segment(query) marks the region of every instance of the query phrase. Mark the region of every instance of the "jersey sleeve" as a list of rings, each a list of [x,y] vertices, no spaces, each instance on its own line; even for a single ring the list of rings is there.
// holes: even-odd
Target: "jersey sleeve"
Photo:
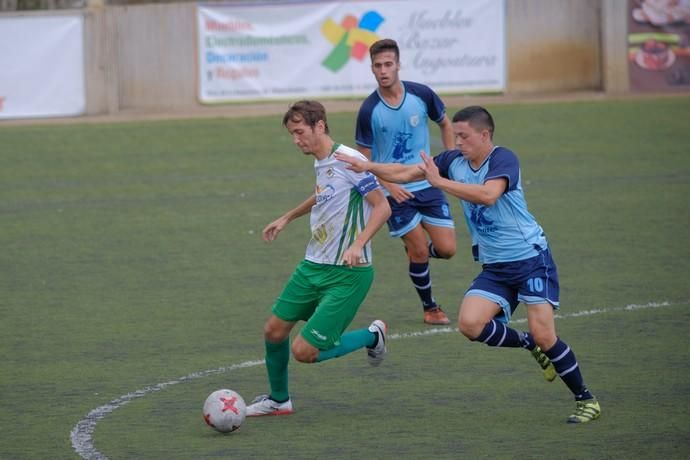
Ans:
[[[442,177],[450,179],[449,174],[450,166],[455,159],[461,157],[461,152],[458,150],[449,150],[441,153],[437,155],[433,158],[434,162],[438,168],[439,172]]]
[[[347,179],[354,187],[360,195],[365,196],[372,191],[381,188],[376,176],[369,172],[358,173],[348,169],[341,163],[341,166],[343,173]],[[337,152],[357,157],[364,160],[369,161],[363,154],[355,150],[341,146]]]
[[[519,161],[516,155],[511,151],[505,148],[498,147],[490,159],[487,173],[484,179],[485,183],[491,179],[504,178],[508,180],[508,185],[505,192],[515,190],[518,186],[520,174],[519,165]]]
[[[404,81],[404,83],[406,90],[420,98],[425,104],[427,108],[427,112],[429,119],[430,119],[437,123],[441,122],[446,112],[444,103],[436,93],[429,87],[419,83]]]
[[[359,174],[358,176],[364,176],[362,177],[358,177],[359,181],[355,184],[356,188],[360,195],[365,196],[371,191],[381,188],[375,176],[368,172],[363,174]]]

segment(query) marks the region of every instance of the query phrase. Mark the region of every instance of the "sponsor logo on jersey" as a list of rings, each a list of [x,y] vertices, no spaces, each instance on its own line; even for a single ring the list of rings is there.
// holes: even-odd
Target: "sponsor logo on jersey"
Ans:
[[[316,205],[322,204],[328,201],[335,196],[335,190],[332,185],[328,184],[322,187],[318,183],[315,190],[316,200]]]
[[[327,240],[328,238],[328,232],[325,226],[325,225],[322,224],[316,228],[312,231],[312,238],[319,243],[323,245]]]

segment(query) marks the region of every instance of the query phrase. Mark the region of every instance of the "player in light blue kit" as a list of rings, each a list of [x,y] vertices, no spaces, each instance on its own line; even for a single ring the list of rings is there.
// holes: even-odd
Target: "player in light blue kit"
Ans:
[[[443,145],[448,149],[453,148],[453,136],[450,122],[446,116],[444,104],[432,89],[424,85],[399,79],[399,47],[393,39],[383,39],[370,46],[371,68],[379,86],[363,103],[359,111],[356,126],[356,141],[358,150],[373,161],[384,163],[416,164],[421,162],[419,151],[430,152],[430,142],[428,124],[429,119],[439,124]],[[455,254],[456,248],[454,224],[446,198],[440,190],[432,187],[426,179],[422,179],[401,185],[383,182],[393,214],[388,222],[390,236],[402,238],[409,261],[409,275],[422,303],[425,324],[443,325],[451,323],[433,296],[429,262],[429,257],[448,259]]]
[[[488,111],[481,106],[463,108],[453,116],[452,125],[458,150],[445,151],[432,159],[425,154],[421,155],[423,162],[416,166],[390,165],[343,158],[357,172],[370,171],[385,180],[403,182],[424,178],[443,191],[459,198],[472,239],[474,256],[482,265],[482,270],[466,292],[459,311],[458,326],[461,333],[471,340],[497,347],[522,347],[530,351],[542,367],[546,378],[551,381],[558,375],[575,396],[577,410],[566,420],[570,423],[585,423],[599,418],[601,411],[599,403],[586,387],[575,355],[568,345],[555,334],[554,310],[559,308],[559,283],[557,271],[543,230],[528,210],[521,184],[519,160],[511,150],[493,144],[494,122]],[[526,304],[529,332],[518,331],[506,326],[519,302]]]

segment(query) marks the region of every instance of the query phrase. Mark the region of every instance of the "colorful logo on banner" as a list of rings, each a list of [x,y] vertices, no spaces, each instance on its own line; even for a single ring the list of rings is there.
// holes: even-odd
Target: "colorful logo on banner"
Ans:
[[[339,25],[330,18],[323,23],[321,31],[328,41],[335,46],[322,63],[323,66],[334,72],[338,71],[344,67],[351,57],[361,61],[366,57],[370,46],[380,38],[374,33],[385,19],[376,11],[367,11],[359,21],[354,15],[346,15]]]

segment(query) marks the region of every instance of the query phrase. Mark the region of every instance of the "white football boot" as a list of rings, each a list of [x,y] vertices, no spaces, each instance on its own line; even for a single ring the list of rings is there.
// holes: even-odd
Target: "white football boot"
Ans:
[[[383,360],[387,352],[386,341],[386,337],[387,325],[381,320],[374,320],[368,328],[369,331],[377,334],[378,338],[376,345],[372,348],[367,348],[367,355],[370,366],[378,366]]]

